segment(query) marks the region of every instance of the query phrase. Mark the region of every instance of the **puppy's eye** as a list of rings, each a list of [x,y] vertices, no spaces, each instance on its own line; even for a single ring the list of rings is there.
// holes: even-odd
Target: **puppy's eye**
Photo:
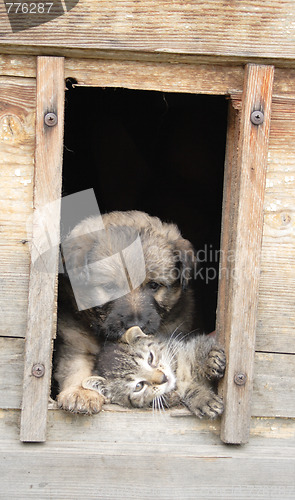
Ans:
[[[152,281],[148,283],[149,288],[150,288],[155,291],[159,289],[161,285],[158,283],[154,281]]]
[[[116,284],[111,282],[109,283],[105,283],[103,286],[104,291],[108,293],[112,292],[116,290]]]
[[[134,392],[140,392],[143,388],[145,384],[145,382],[143,381],[139,382],[138,382],[135,387]]]
[[[154,357],[153,353],[151,352],[150,351],[148,358],[148,363],[151,367],[153,365]]]

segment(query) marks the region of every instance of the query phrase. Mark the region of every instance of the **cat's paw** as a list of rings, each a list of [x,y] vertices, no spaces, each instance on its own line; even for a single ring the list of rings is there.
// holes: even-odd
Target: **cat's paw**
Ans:
[[[90,415],[99,413],[104,403],[104,397],[100,394],[94,391],[80,387],[69,387],[61,392],[57,397],[58,407],[67,411],[74,413],[80,413]]]
[[[226,365],[226,358],[224,350],[221,346],[214,345],[208,355],[205,368],[206,377],[209,379],[219,379],[223,377]]]
[[[218,395],[212,394],[210,398],[206,401],[199,405],[193,409],[191,409],[196,416],[200,418],[208,418],[212,419],[216,418],[223,413],[224,407],[223,400]]]

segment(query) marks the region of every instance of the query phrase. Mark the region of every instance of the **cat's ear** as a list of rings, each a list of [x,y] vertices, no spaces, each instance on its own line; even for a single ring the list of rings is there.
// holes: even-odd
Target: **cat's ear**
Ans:
[[[130,344],[134,342],[139,338],[143,337],[147,337],[138,326],[134,326],[134,327],[129,328],[122,336],[120,339],[121,342],[125,343]]]
[[[105,393],[105,387],[106,379],[102,377],[98,376],[92,376],[87,378],[82,381],[82,386],[83,388],[93,390],[100,393],[102,395],[106,394]]]

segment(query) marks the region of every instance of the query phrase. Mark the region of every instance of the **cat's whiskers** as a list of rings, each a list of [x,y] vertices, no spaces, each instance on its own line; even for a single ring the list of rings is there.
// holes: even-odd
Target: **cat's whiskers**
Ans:
[[[179,332],[177,336],[173,338],[173,333],[171,336],[168,342],[166,347],[167,351],[172,350],[176,347],[178,347],[184,339],[192,333],[195,331],[191,331],[183,335],[183,332]],[[182,334],[182,336],[179,340],[179,338]]]
[[[168,359],[168,362],[171,363],[171,362],[175,357],[182,346],[182,339],[186,337],[188,335],[186,335],[179,341],[175,340],[171,346],[165,350],[165,353]]]
[[[173,342],[173,343],[168,344],[165,348],[164,352],[169,360],[170,359],[174,356],[174,355],[179,349],[181,345],[182,344],[175,339]]]
[[[162,396],[157,396],[157,402],[159,413],[161,418],[166,418],[165,411],[162,400]]]
[[[164,394],[163,393],[161,397],[163,402],[165,406],[165,407],[169,408],[169,405],[166,398]]]
[[[153,413],[153,417],[155,417],[156,413],[158,416],[159,414],[161,418],[166,418],[165,408],[163,402],[163,395],[159,395],[161,396],[155,396],[153,399],[152,403]]]
[[[182,332],[179,333],[176,337],[172,339],[172,335],[170,338],[166,347],[165,348],[165,353],[169,361],[170,362],[171,362],[179,350],[182,346],[182,341],[187,337],[196,331],[197,330],[192,330],[186,334],[182,334]],[[183,335],[180,339],[178,340],[179,335]]]

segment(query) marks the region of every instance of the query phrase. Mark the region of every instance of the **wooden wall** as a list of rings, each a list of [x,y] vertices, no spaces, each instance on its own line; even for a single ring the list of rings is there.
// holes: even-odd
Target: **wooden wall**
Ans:
[[[264,212],[264,222],[258,319],[257,332],[257,350],[271,352],[294,353],[295,341],[295,331],[294,327],[295,315],[295,201],[295,98],[274,97],[273,101],[266,186]]]
[[[295,270],[294,212],[295,178],[295,95],[292,71],[276,69],[275,76],[264,214],[264,223],[255,366],[251,440],[247,447],[227,447],[219,441],[219,423],[201,422],[190,416],[183,416],[175,410],[164,418],[157,416],[155,420],[150,413],[121,411],[111,408],[96,417],[71,416],[53,409],[49,411],[48,441],[45,446],[19,444],[19,417],[22,394],[24,338],[27,318],[30,225],[27,233],[27,224],[32,212],[35,129],[35,57],[1,56],[0,61],[0,235],[0,292],[1,314],[0,362],[0,424],[1,458],[5,464],[2,484],[10,496],[65,498],[120,498],[124,495],[129,498],[150,498],[151,492],[161,498],[179,498],[184,490],[187,498],[256,498],[294,498],[295,414],[295,344],[294,340]],[[99,72],[94,62],[87,72],[87,61],[67,59],[65,66],[66,75],[77,79],[80,83],[105,86],[122,84],[127,87],[166,90],[170,84],[189,92],[232,94],[241,91],[243,79],[243,66],[213,68],[208,66],[164,65],[165,83],[160,65],[142,62],[138,66],[141,77],[135,85],[136,63],[123,61],[119,63],[104,62],[105,73]],[[187,70],[194,74],[196,84],[191,86],[191,76],[186,80]],[[145,79],[147,66],[150,77]]]
[[[293,500],[295,491],[294,476],[295,435],[293,427],[287,419],[253,419],[250,443],[244,447],[221,444],[219,438],[219,422],[207,423],[190,416],[152,416],[151,412],[132,411],[132,422],[129,410],[118,413],[106,411],[94,417],[76,416],[58,411],[50,411],[48,422],[48,440],[46,444],[24,444],[18,442],[19,412],[0,410],[0,437],[1,490],[4,498],[41,498],[77,500],[81,498],[94,499],[139,499],[147,500],[152,497],[166,500],[170,499],[201,500],[217,499],[226,500],[274,499]]]
[[[263,238],[256,347],[256,377],[253,407],[253,415],[268,416],[295,416],[294,398],[287,404],[282,387],[287,388],[287,384],[280,383],[282,375],[287,380],[289,390],[294,391],[294,365],[295,339],[294,321],[295,287],[295,238],[294,234],[295,156],[295,93],[293,87],[293,72],[289,73],[284,70],[276,70],[275,75],[265,200]],[[36,63],[34,57],[21,57],[1,56],[0,61],[1,76],[0,100],[1,222],[1,283],[0,294],[2,319],[0,332],[2,336],[23,338],[26,332],[29,259],[30,219],[32,208],[35,131],[35,81]],[[141,63],[137,64],[133,62],[118,62],[118,72],[115,62],[75,60],[68,59],[65,65],[65,75],[76,78],[79,84],[107,86],[120,84],[129,88],[166,89],[170,86],[176,90],[178,81],[181,91],[192,92],[231,93],[237,103],[243,82],[243,67],[222,67],[217,69],[204,65],[187,67],[181,65]],[[7,339],[7,343],[1,339],[4,345],[2,355],[11,369],[11,359],[17,360],[13,353],[20,353],[22,340],[15,342]],[[265,372],[271,373],[273,378],[269,394],[263,391],[257,381],[263,379]],[[0,397],[3,407],[9,407],[12,395],[1,390]],[[22,366],[20,359],[13,378],[20,381]],[[19,407],[20,391],[14,390],[15,398],[12,407]],[[19,71],[23,76],[16,78]],[[266,396],[269,403],[263,403]],[[144,75],[149,75],[149,79],[144,79]]]
[[[35,135],[35,80],[31,78],[17,78],[0,76],[0,176],[1,180],[0,189],[0,246],[1,250],[0,267],[1,284],[0,289],[1,316],[0,335],[5,335],[13,337],[24,337],[26,329],[28,282],[30,256],[28,243],[30,239],[31,227],[30,218],[32,213]]]

